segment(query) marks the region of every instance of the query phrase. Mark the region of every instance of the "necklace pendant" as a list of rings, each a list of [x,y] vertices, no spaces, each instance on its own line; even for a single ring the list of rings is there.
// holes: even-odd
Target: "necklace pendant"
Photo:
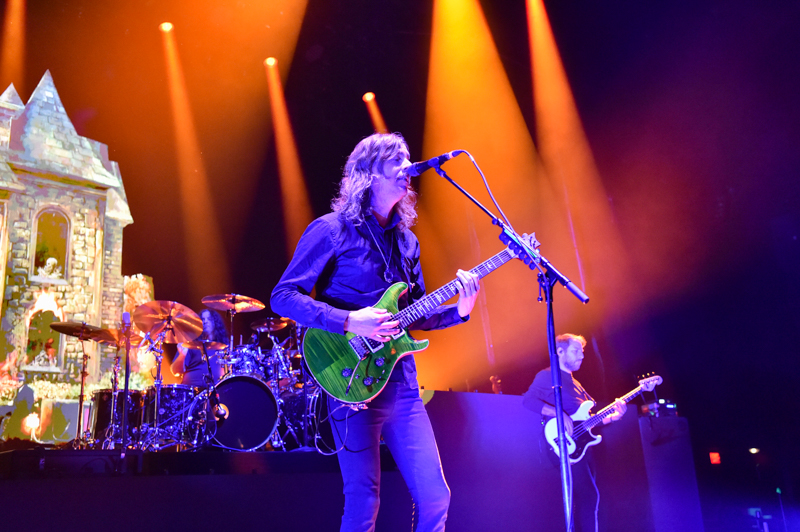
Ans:
[[[384,278],[387,283],[393,283],[394,279],[394,278],[390,270],[387,268],[384,273]]]

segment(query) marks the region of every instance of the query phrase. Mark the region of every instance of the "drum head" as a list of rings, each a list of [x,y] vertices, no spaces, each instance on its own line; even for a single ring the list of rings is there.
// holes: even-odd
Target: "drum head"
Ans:
[[[234,450],[253,450],[264,445],[269,439],[275,429],[278,418],[278,407],[274,395],[265,383],[256,378],[248,376],[232,376],[221,381],[217,386],[220,404],[224,406],[228,413],[228,417],[217,421],[214,439],[221,447]]]

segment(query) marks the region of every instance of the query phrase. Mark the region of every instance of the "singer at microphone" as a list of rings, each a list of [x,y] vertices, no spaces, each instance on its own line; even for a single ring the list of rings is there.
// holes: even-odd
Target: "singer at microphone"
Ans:
[[[443,530],[451,495],[444,477],[434,435],[420,396],[413,355],[398,357],[389,369],[389,353],[398,354],[392,340],[412,330],[439,330],[465,323],[477,300],[480,286],[478,274],[461,270],[456,270],[458,298],[455,304],[428,307],[406,325],[391,312],[375,304],[386,294],[391,294],[394,283],[405,282],[408,288],[402,296],[386,295],[401,311],[426,296],[420,257],[420,244],[411,229],[417,217],[415,193],[408,178],[438,166],[459,153],[454,151],[428,161],[411,164],[408,146],[401,134],[376,133],[361,140],[348,157],[331,212],[313,221],[301,236],[292,259],[271,295],[271,311],[313,329],[317,335],[352,333],[383,345],[384,360],[374,359],[346,369],[333,369],[336,363],[326,366],[335,373],[328,382],[340,389],[338,396],[327,396],[334,445],[337,449],[345,496],[342,529],[374,529],[379,507],[380,449],[381,431],[396,462],[407,465],[401,471],[408,485],[419,495],[414,516],[420,530]],[[352,408],[355,391],[368,389],[378,395],[366,409],[342,412],[343,407]],[[339,356],[352,358],[351,351],[326,355],[303,350],[306,361],[319,362],[319,355],[335,361]],[[383,366],[379,385],[366,371],[377,365]],[[348,385],[353,394],[341,393]],[[316,298],[309,295],[316,286]]]
[[[464,152],[464,150],[455,150],[425,161],[413,163],[407,168],[405,172],[408,176],[415,177],[432,168],[439,168],[443,163]]]

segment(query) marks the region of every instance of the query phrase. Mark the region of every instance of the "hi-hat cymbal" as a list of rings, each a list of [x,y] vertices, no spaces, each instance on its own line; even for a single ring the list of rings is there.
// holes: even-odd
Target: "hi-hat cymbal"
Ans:
[[[125,343],[125,337],[121,330],[115,329],[102,329],[95,340],[100,343],[112,346],[113,347],[124,347]],[[137,347],[142,343],[143,339],[142,337],[135,334],[131,334],[130,339],[130,343],[131,347]]]
[[[217,294],[204,297],[201,300],[203,304],[212,309],[224,311],[230,311],[235,313],[246,312],[252,312],[261,310],[265,308],[265,304],[254,298],[238,294]]]
[[[176,302],[170,301],[150,301],[136,308],[133,314],[134,322],[140,330],[154,336],[166,331],[164,342],[169,343],[182,343],[196,339],[203,331],[202,321],[196,313],[187,307]]]
[[[96,341],[103,329],[80,322],[54,322],[50,324],[50,328],[60,333],[79,338],[81,340],[91,340]]]
[[[274,332],[282,329],[294,321],[287,318],[281,317],[268,317],[257,321],[256,321],[251,324],[252,329],[259,332]]]
[[[220,351],[227,349],[227,345],[221,342],[193,340],[194,341],[184,342],[180,345],[189,349],[202,349],[204,343],[207,350]]]

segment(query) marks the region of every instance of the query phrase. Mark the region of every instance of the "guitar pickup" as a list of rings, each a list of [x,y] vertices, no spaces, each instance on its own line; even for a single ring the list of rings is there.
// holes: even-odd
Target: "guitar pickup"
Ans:
[[[363,338],[367,346],[371,353],[375,353],[383,348],[386,344],[382,342],[368,338]],[[396,340],[406,334],[406,330],[400,330],[400,332],[392,336],[392,340]]]

